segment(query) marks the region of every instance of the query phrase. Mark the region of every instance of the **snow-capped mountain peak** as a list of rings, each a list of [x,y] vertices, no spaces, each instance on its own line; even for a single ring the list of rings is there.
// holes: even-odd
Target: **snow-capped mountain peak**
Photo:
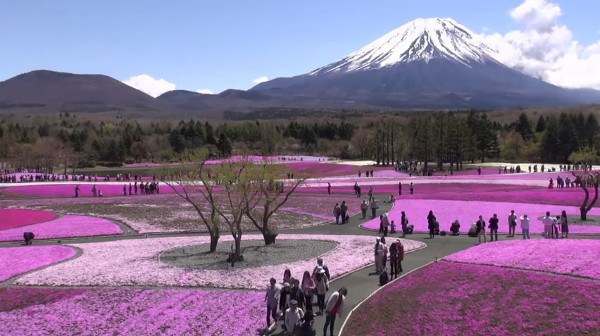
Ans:
[[[311,74],[320,74],[330,72],[345,72],[383,68],[399,63],[406,63],[419,60],[427,62],[435,58],[442,58],[468,65],[473,62],[484,63],[489,60],[495,61],[494,57],[495,51],[484,44],[477,35],[450,18],[421,18],[410,22],[390,32],[339,61],[313,71]]]

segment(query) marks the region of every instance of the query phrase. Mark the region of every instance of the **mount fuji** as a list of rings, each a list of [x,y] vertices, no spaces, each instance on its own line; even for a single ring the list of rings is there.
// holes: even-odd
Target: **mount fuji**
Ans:
[[[497,51],[487,46],[479,36],[452,19],[429,18],[414,20],[390,32],[342,59],[305,74],[289,78],[279,78],[256,85],[251,90],[279,99],[296,100],[313,100],[350,106],[354,104],[398,108],[505,108],[539,106],[560,106],[596,103],[600,102],[600,91],[584,89],[565,89],[524,74],[501,63],[495,57]]]

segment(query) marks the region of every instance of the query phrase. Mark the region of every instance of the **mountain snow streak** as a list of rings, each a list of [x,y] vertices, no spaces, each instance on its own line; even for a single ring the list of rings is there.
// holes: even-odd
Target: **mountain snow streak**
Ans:
[[[407,63],[418,60],[427,62],[434,58],[442,58],[461,63],[467,66],[473,62],[484,63],[488,61],[497,62],[493,55],[497,52],[484,44],[480,38],[464,26],[449,18],[421,18],[410,22],[394,30],[339,61],[313,71],[310,75],[338,72],[347,72],[377,69],[401,63]]]

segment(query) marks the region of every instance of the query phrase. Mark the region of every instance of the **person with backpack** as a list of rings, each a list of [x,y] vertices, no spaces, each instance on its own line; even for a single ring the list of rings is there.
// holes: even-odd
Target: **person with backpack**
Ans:
[[[490,237],[491,237],[490,241],[494,241],[494,235],[496,239],[497,242],[498,240],[498,223],[499,221],[497,217],[497,214],[494,214],[492,218],[491,217],[489,221]]]
[[[323,331],[323,335],[326,336],[327,332],[328,326],[330,330],[330,335],[333,336],[333,333],[336,316],[341,317],[343,312],[345,298],[347,295],[347,290],[344,286],[340,290],[332,294],[329,298],[326,305],[326,318],[324,327]]]
[[[487,237],[485,232],[486,224],[482,216],[480,214],[479,219],[476,223],[477,232],[479,244],[481,244],[481,238],[483,235],[483,239],[484,243],[487,243]]]

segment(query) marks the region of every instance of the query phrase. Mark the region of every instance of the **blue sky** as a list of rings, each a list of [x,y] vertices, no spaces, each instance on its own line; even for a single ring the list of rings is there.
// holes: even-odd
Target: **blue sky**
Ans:
[[[113,0],[95,1],[69,0],[57,1],[1,0],[0,8],[0,81],[36,68],[79,73],[101,73],[122,80],[141,74],[164,79],[180,89],[194,90],[205,89],[217,92],[230,88],[247,89],[254,85],[253,80],[264,76],[271,78],[301,74],[336,60],[409,21],[419,17],[451,17],[477,33],[505,33],[522,28],[510,15],[510,11],[524,2],[509,0],[452,0],[409,1],[391,0],[352,1],[345,0],[295,1],[270,0],[252,1],[195,1]],[[600,0],[553,0],[563,10],[558,22],[568,27],[580,45],[591,45],[600,40]]]

